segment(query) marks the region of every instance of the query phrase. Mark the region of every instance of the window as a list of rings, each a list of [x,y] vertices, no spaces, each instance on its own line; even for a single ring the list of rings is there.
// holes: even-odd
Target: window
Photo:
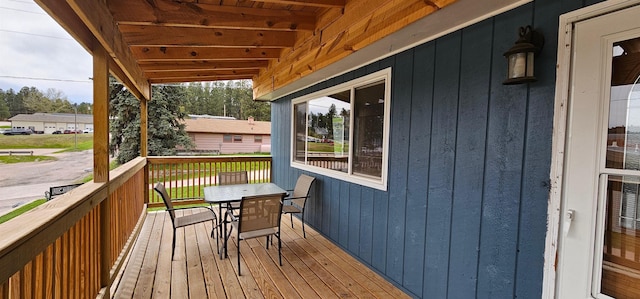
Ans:
[[[224,134],[223,137],[223,142],[226,143],[231,143],[232,141],[232,135],[228,134]]]
[[[262,143],[262,136],[260,135],[255,135],[254,138],[254,142],[257,143]]]
[[[241,143],[243,138],[242,139],[242,135],[234,135],[233,138],[233,142],[237,142]]]
[[[293,117],[292,132],[292,166],[379,189],[386,190],[387,157],[390,101],[390,68],[364,77],[294,100],[292,110]]]

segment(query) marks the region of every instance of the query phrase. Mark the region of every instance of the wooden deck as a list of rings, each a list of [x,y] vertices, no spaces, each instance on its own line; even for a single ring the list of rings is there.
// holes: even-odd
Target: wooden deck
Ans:
[[[175,257],[171,262],[171,245],[172,231],[169,217],[165,212],[149,213],[114,294],[115,298],[320,298],[408,298],[410,297],[307,226],[307,239],[303,238],[299,220],[294,218],[294,229],[290,227],[289,217],[283,217],[282,228],[282,266],[278,266],[277,242],[266,251],[263,238],[243,241],[241,245],[242,276],[237,275],[236,239],[231,237],[229,247],[229,258],[221,260],[216,252],[216,241],[209,236],[211,229],[211,223],[196,225],[178,230]]]

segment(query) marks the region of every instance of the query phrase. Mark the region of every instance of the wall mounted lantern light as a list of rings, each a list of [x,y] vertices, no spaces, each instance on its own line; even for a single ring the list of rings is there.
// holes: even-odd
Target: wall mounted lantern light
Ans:
[[[504,53],[508,64],[507,79],[502,83],[505,85],[519,84],[531,82],[535,82],[537,80],[534,74],[534,58],[540,51],[544,43],[544,36],[530,27],[532,26],[519,27],[519,38],[511,48]]]

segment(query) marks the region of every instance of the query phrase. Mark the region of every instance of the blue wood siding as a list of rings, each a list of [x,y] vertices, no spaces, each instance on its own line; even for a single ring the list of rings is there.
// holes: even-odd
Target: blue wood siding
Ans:
[[[555,0],[538,0],[398,54],[336,77],[275,101],[272,105],[272,149],[275,183],[290,189],[303,171],[290,167],[291,139],[291,100],[306,94],[336,85],[388,67],[392,67],[392,83],[388,191],[382,191],[312,173],[318,180],[305,217],[310,225],[413,296],[424,298],[536,298],[541,297],[551,152],[558,18],[561,14],[590,4],[595,1]],[[545,35],[546,44],[536,63],[538,82],[527,85],[503,86],[507,64],[502,54],[515,43],[518,27],[531,24]]]

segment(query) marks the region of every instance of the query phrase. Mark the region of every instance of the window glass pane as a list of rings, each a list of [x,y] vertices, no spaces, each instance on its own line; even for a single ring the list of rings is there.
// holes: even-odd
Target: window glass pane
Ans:
[[[294,104],[294,126],[295,142],[293,147],[294,155],[294,160],[296,161],[305,162],[305,143],[307,123],[306,122],[307,104],[305,101],[304,103]]]
[[[350,89],[330,95],[310,100],[309,102],[309,129],[306,139],[308,155],[308,164],[319,167],[326,168],[343,172],[348,172],[349,148],[350,96]]]
[[[242,135],[235,135],[233,136],[234,142],[242,142]]]
[[[227,134],[223,135],[223,142],[232,142],[232,136],[230,134]]]
[[[353,173],[366,176],[381,177],[382,173],[382,164],[384,121],[384,103],[385,87],[384,80],[355,90],[354,123],[354,138],[353,142],[354,146],[353,155]]]
[[[255,135],[254,138],[254,142],[257,143],[262,143],[262,136],[258,135]]]
[[[387,182],[387,156],[384,151],[388,146],[388,117],[388,111],[390,102],[388,86],[392,69],[388,68],[307,96],[293,101],[291,159],[293,167],[382,190],[386,190]]]

